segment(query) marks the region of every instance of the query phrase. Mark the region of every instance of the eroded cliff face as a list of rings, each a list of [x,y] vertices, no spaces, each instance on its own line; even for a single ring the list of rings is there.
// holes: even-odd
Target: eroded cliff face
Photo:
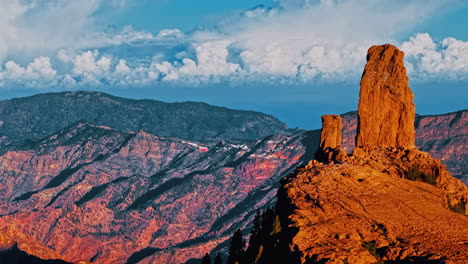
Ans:
[[[0,263],[11,264],[73,264],[59,259],[63,257],[49,248],[38,243],[36,243],[27,235],[16,231],[7,227],[3,227],[0,231]],[[76,261],[74,264],[90,264],[88,261]],[[39,255],[43,258],[39,258],[34,255]],[[29,254],[25,252],[32,252],[35,254]]]
[[[20,250],[45,259],[53,258],[73,262],[84,260],[96,263],[183,263],[193,258],[199,258],[229,238],[234,229],[247,227],[257,209],[272,203],[281,178],[301,164],[306,156],[311,157],[310,151],[302,142],[308,140],[308,133],[292,136],[272,136],[256,141],[248,141],[209,143],[159,137],[143,132],[124,132],[106,127],[82,123],[78,123],[52,136],[0,156],[0,226],[7,229],[12,239],[7,246],[17,242]],[[38,250],[27,245],[40,245],[48,251]],[[28,243],[18,239],[26,235]]]
[[[443,164],[428,153],[414,148],[414,128],[408,128],[414,124],[414,108],[411,91],[407,92],[407,82],[401,53],[393,46],[385,45],[370,48],[361,88],[356,146],[345,160],[331,160],[323,163],[313,160],[286,179],[279,193],[278,209],[283,228],[281,237],[286,238],[289,248],[284,253],[290,256],[291,263],[420,263],[465,263],[467,259],[468,221],[467,217],[468,187],[459,180],[451,176]],[[382,114],[372,104],[389,100],[390,104],[382,106]],[[322,142],[333,141],[334,136],[328,132],[328,138],[322,138]],[[352,124],[352,119],[344,118],[344,122]]]

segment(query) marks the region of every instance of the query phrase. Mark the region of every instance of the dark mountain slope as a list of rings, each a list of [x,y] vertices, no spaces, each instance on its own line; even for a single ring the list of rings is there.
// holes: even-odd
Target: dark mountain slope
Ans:
[[[0,101],[0,151],[7,146],[22,144],[26,140],[38,140],[70,125],[82,120],[98,125],[108,126],[124,131],[129,130],[136,131],[143,130],[159,136],[166,136],[196,140],[205,139],[226,139],[230,138],[255,139],[274,134],[290,134],[287,126],[273,116],[251,111],[242,111],[213,106],[203,103],[188,102],[178,103],[167,103],[151,100],[133,100],[113,96],[104,93],[79,91],[80,92],[67,92],[42,94],[29,97]]]
[[[16,247],[12,248],[14,249],[4,250],[6,251],[0,251],[0,263],[5,264],[67,264],[69,263],[64,261],[58,260],[44,260],[28,254],[20,250]]]

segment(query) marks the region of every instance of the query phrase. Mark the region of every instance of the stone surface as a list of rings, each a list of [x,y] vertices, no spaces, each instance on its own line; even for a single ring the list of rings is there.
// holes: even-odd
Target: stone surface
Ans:
[[[356,143],[358,147],[370,147],[379,146],[383,147],[392,146],[397,146],[410,148],[415,146],[415,134],[414,130],[415,108],[413,101],[413,94],[408,85],[408,79],[403,61],[404,53],[390,44],[379,46],[374,46],[369,49],[367,57],[367,61],[361,81],[361,87],[358,108],[358,123]]]
[[[16,231],[7,227],[0,228],[0,263],[11,264],[27,264],[31,263],[38,264],[72,264],[61,260],[63,256],[55,252],[49,248],[39,243],[37,243],[29,236],[20,232],[16,232]],[[86,261],[78,261],[73,264],[90,264]],[[38,255],[42,258],[38,258],[33,255]]]
[[[346,158],[346,154],[341,147],[342,133],[342,120],[341,116],[337,115],[326,115],[322,117],[322,127],[321,131],[320,144],[318,149],[315,155],[315,158],[320,161],[327,162],[334,160],[337,161],[344,161]]]
[[[283,188],[284,193],[281,202],[289,207],[289,212],[285,217],[290,220],[289,229],[284,233],[292,233],[290,251],[300,252],[300,263],[348,263],[370,264],[385,261],[400,263],[464,263],[468,257],[468,228],[468,217],[449,211],[447,203],[447,193],[444,189],[422,182],[403,179],[393,173],[383,172],[381,166],[370,164],[363,166],[350,163],[329,165],[313,163],[300,170],[286,181]],[[390,155],[394,157],[387,160],[388,164],[383,165],[384,171],[386,165],[392,164],[398,155],[388,150],[380,150],[378,156]],[[363,152],[362,159],[368,154]],[[466,187],[462,190],[466,193]]]
[[[408,80],[403,63],[403,53],[391,45],[370,47],[368,55],[368,61],[361,82],[356,146],[346,162],[325,164],[314,160],[285,179],[279,192],[277,210],[284,229],[279,236],[278,245],[289,245],[282,255],[288,255],[292,264],[325,263],[329,264],[348,263],[367,264],[378,263],[465,263],[468,258],[468,207],[468,187],[449,173],[439,160],[432,158],[431,154],[415,149],[413,94],[408,86]],[[333,129],[341,126],[335,124],[340,118],[333,118]],[[329,130],[330,122],[324,122],[325,131]],[[352,124],[352,119],[344,118],[345,122]],[[332,138],[324,137],[322,142]]]
[[[9,238],[3,240],[0,231],[0,245],[11,247],[15,243],[21,244],[20,250],[46,258],[58,258],[69,261],[92,260],[96,263],[184,263],[214,249],[219,250],[236,229],[248,227],[256,210],[274,203],[279,179],[311,158],[319,142],[319,134],[284,136],[276,135],[256,141],[241,140],[215,143],[159,137],[143,132],[121,131],[102,126],[79,123],[36,142],[32,141],[15,148],[0,156],[0,226],[8,228]],[[424,172],[436,174],[439,209],[448,207],[445,196],[453,206],[465,199],[463,186],[446,172],[443,165],[422,152],[400,148],[372,151],[358,148],[349,164],[373,169],[372,174],[385,174],[399,184],[411,165],[416,163]],[[420,122],[422,140],[419,144],[432,146],[432,152],[449,150],[447,158],[462,159],[466,152],[463,148],[466,136],[466,114],[428,117],[427,122]],[[388,260],[425,255],[418,251],[412,252],[412,244],[402,242],[399,247],[389,249]],[[78,93],[67,96],[78,100],[105,100],[118,109],[121,104],[106,96]],[[376,260],[360,248],[349,263]],[[445,232],[437,220],[432,228],[424,229],[420,232]],[[410,182],[425,190],[433,191],[434,187],[422,182]],[[392,160],[384,161],[385,156],[406,161],[395,167]],[[328,235],[342,239],[347,237],[344,231]],[[411,214],[398,207],[393,213],[404,215]],[[401,207],[414,203],[404,198]],[[359,217],[360,213],[350,211],[349,217]],[[38,134],[36,126],[31,126],[31,134]],[[4,136],[0,136],[0,142],[12,142]],[[345,117],[342,122],[358,123]],[[348,135],[346,125],[344,130],[345,142]],[[346,184],[335,177],[337,184]],[[319,163],[308,168],[316,170]],[[309,178],[300,178],[305,182],[310,182]],[[439,216],[448,221],[459,221]],[[409,193],[419,190],[410,188]],[[340,191],[345,185],[336,187]],[[368,189],[380,193],[377,189]]]
[[[334,149],[341,145],[342,135],[342,120],[341,116],[337,115],[326,115],[322,117],[322,124],[320,144],[320,149],[324,150],[329,148]]]

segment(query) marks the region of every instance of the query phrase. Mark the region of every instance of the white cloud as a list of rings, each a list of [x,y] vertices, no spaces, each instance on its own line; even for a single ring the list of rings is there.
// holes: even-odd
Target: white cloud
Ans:
[[[8,61],[5,65],[5,70],[2,75],[4,79],[17,80],[32,80],[36,79],[51,80],[55,78],[57,73],[52,67],[49,58],[45,57],[39,57],[25,67],[19,65],[12,61]]]
[[[420,33],[410,38],[410,40],[401,44],[401,49],[405,52],[407,62],[410,66],[409,69],[411,75],[418,79],[428,80],[441,78],[458,79],[468,79],[468,42],[457,40],[453,38],[447,38],[439,42],[435,42],[428,33]]]
[[[185,35],[178,29],[163,29],[157,34],[156,38],[161,39],[179,38],[183,38]]]
[[[369,46],[391,42],[398,45],[398,35],[431,14],[451,0],[433,1],[416,0],[411,2],[400,0],[388,1],[352,0],[279,0],[274,8],[259,6],[241,13],[236,22],[230,20],[220,24],[217,30],[196,30],[188,35],[177,29],[166,29],[154,34],[138,31],[129,26],[112,32],[96,32],[92,14],[102,4],[104,0],[90,0],[76,1],[54,0],[39,10],[35,4],[44,0],[26,2],[18,0],[0,0],[6,7],[8,16],[0,16],[0,59],[18,51],[38,52],[50,49],[50,54],[33,59],[31,63],[24,66],[12,61],[0,64],[0,87],[27,80],[24,85],[38,87],[54,84],[73,86],[100,85],[109,86],[136,86],[175,82],[182,82],[194,85],[226,81],[287,82],[291,83],[320,81],[333,82],[359,79],[365,60],[365,55]],[[468,78],[468,43],[448,37],[438,43],[427,34],[418,34],[400,45],[406,53],[408,71],[413,79],[444,78]],[[45,27],[63,19],[77,19],[77,25],[52,25],[51,30]],[[49,14],[56,16],[44,21],[37,20],[40,16]],[[13,45],[13,40],[22,44]],[[117,0],[116,5],[125,4]],[[35,14],[26,16],[29,11]]]

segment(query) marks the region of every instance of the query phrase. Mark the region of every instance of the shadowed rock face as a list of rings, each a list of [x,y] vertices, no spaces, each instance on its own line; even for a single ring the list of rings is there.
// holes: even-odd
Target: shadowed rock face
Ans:
[[[357,147],[374,147],[378,146],[382,147],[395,146],[410,148],[415,146],[415,134],[414,130],[415,110],[413,99],[413,94],[408,85],[408,79],[403,61],[404,53],[393,46],[388,44],[380,46],[374,46],[369,49],[367,57],[367,61],[361,81],[361,87],[358,108],[358,125],[356,143]]]
[[[21,251],[49,259],[62,259],[67,261],[92,260],[97,263],[183,263],[187,260],[199,257],[224,243],[236,229],[249,226],[256,208],[261,208],[274,203],[279,179],[311,158],[319,143],[320,132],[301,133],[293,136],[271,136],[257,141],[241,140],[211,143],[160,137],[144,132],[132,132],[132,126],[139,127],[140,123],[120,123],[134,119],[113,119],[116,115],[100,117],[88,114],[96,120],[111,120],[110,125],[120,125],[122,130],[80,122],[44,138],[44,128],[53,130],[64,125],[43,120],[39,117],[30,125],[27,120],[35,120],[26,111],[1,112],[2,120],[8,119],[3,128],[13,134],[17,132],[24,138],[26,134],[43,139],[18,145],[0,156],[0,227],[7,227],[12,240],[7,243],[9,249],[16,243]],[[456,162],[466,161],[463,151],[466,119],[465,111],[462,115],[454,114],[421,118],[418,127],[419,144],[430,147]],[[69,101],[79,105],[91,100],[99,103],[87,104],[90,112],[101,103],[111,105],[114,113],[136,115],[128,112],[136,105],[102,94],[80,92],[65,94]],[[27,109],[41,106],[33,98],[21,107],[1,104],[0,109]],[[377,157],[365,154],[354,162],[374,164]],[[426,165],[425,170],[445,173],[442,165],[434,163],[430,166]],[[13,124],[27,124],[24,135]],[[343,123],[357,124],[357,120],[344,117]],[[350,135],[346,124],[343,131],[345,142]],[[157,131],[157,123],[141,123]],[[0,247],[5,242],[0,229]],[[443,203],[442,194],[437,202]],[[398,158],[407,156],[405,151]],[[17,139],[9,137],[5,142]],[[1,134],[0,142],[6,138]]]

